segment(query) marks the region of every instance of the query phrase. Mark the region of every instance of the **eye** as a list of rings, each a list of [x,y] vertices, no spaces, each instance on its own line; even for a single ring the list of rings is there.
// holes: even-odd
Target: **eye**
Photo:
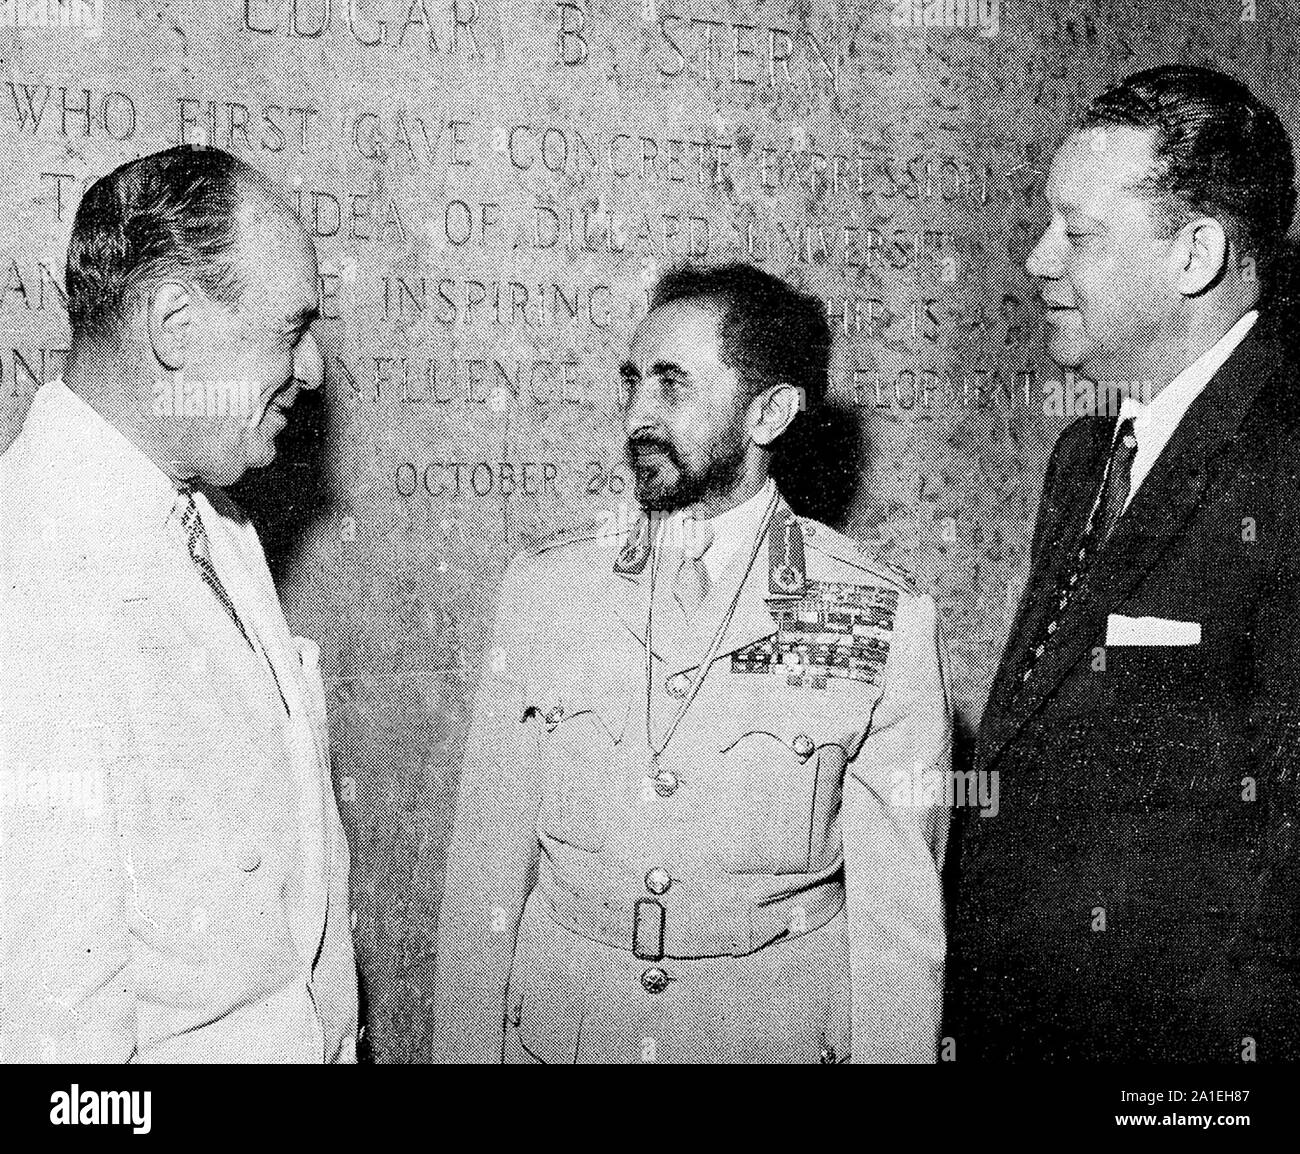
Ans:
[[[1067,230],[1065,234],[1067,238],[1073,243],[1077,243],[1081,240],[1088,238],[1094,235],[1093,233]]]

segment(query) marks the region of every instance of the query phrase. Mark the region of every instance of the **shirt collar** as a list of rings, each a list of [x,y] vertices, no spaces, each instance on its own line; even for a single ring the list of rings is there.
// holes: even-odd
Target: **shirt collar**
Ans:
[[[89,492],[82,495],[95,509],[111,514],[115,520],[132,521],[144,528],[163,527],[177,506],[178,485],[128,438],[59,378],[40,388],[32,402],[28,418],[60,445],[71,466],[82,477]]]
[[[1177,376],[1148,403],[1127,394],[1121,401],[1119,420],[1133,418],[1135,435],[1141,439],[1143,433],[1158,430],[1167,438],[1177,426],[1192,403],[1239,345],[1259,318],[1259,310],[1252,309],[1246,313],[1212,346]]]
[[[739,504],[706,520],[713,533],[713,540],[702,559],[712,579],[716,580],[733,556],[751,542],[759,522],[775,491],[775,481],[769,477],[756,493]]]
[[[707,523],[713,531],[715,541],[723,538],[743,541],[745,529],[749,527],[751,522],[756,523],[763,510],[771,499],[775,486],[774,480],[769,477],[756,493],[739,504],[708,519]]]

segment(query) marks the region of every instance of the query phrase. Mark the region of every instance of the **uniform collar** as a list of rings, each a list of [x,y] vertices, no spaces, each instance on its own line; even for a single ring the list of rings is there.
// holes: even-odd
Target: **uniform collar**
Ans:
[[[766,598],[772,593],[784,596],[800,594],[804,586],[802,536],[796,533],[798,548],[791,547],[788,525],[795,519],[771,481],[759,493],[763,500],[750,533],[754,532],[773,495],[777,498],[768,534],[768,546],[761,547],[748,574],[720,652],[720,656],[776,632],[776,623],[767,608]],[[645,644],[648,601],[650,541],[659,528],[660,518],[641,515],[631,526],[607,587],[611,611],[640,643]],[[751,534],[742,540],[740,551],[727,562],[727,572],[706,597],[692,632],[708,639],[723,610],[736,590],[734,584],[754,542]],[[668,662],[671,673],[692,666],[702,656],[691,649],[673,651],[667,629],[654,634],[655,656]],[[793,562],[795,573],[786,588],[773,584],[772,568],[783,568]]]
[[[716,583],[734,557],[750,544],[775,490],[775,482],[769,477],[755,494],[733,507],[706,520],[714,538],[702,558],[712,581]]]

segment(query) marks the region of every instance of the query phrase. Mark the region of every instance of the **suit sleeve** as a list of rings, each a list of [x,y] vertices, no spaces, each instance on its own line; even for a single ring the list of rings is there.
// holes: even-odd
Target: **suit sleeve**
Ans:
[[[1058,438],[1050,455],[1043,482],[1029,553],[1025,582],[1016,611],[1011,623],[987,701],[992,704],[998,700],[1009,672],[1007,660],[1014,649],[1023,624],[1031,609],[1034,599],[1044,593],[1038,582],[1048,558],[1044,555],[1049,546],[1049,531],[1059,524],[1069,499],[1057,491],[1063,475],[1063,463],[1073,450],[1073,441],[1084,430],[1083,422],[1079,421],[1065,429]]]
[[[84,630],[51,619],[55,609],[72,616],[77,608],[64,604],[42,610],[5,601],[7,624],[22,624],[0,635],[0,851],[0,1061],[92,1063],[129,1061],[136,1049],[135,992],[126,914],[131,893],[129,860],[123,857],[115,819],[115,784],[129,749],[129,725],[113,679],[122,666],[109,651],[102,622],[90,620]]]
[[[950,778],[952,728],[943,650],[933,598],[915,595],[902,601],[885,675],[885,689],[873,716],[871,730],[846,773],[842,816],[852,984],[852,1057],[855,1062],[934,1062],[936,1055],[942,994],[945,933],[939,874],[948,830],[947,783]]]
[[[1258,1061],[1300,1061],[1300,541],[1292,530],[1280,552],[1254,624],[1255,697],[1250,716],[1257,803],[1266,806],[1264,842],[1259,852],[1254,883],[1234,946],[1236,962],[1222,978],[1221,1000],[1233,1007],[1224,1051],[1233,1057],[1247,1036],[1256,1040]],[[1277,516],[1279,524],[1295,525],[1294,509],[1290,517]]]
[[[1063,476],[1063,464],[1073,451],[1074,440],[1085,430],[1083,422],[1079,421],[1065,429],[1058,438],[1050,454],[1040,493],[1038,510],[1035,520],[1028,561],[1027,578],[1016,620],[1023,616],[1029,599],[1034,593],[1035,578],[1045,559],[1043,555],[1048,543],[1049,530],[1058,523],[1069,501],[1057,490]]]
[[[538,646],[538,599],[551,592],[538,585],[530,565],[518,561],[508,569],[502,585],[491,647],[487,653],[465,752],[446,863],[446,878],[438,925],[434,1012],[436,1060],[447,1062],[500,1062],[504,1040],[505,1000],[516,935],[538,852],[536,824],[542,788],[537,773],[536,722],[524,713],[529,704],[530,666]]]

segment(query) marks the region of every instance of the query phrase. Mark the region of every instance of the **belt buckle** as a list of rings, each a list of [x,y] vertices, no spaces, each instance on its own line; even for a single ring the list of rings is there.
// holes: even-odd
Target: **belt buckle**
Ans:
[[[657,961],[664,957],[664,928],[666,913],[665,907],[654,898],[640,898],[634,904],[634,919],[632,941],[632,950],[635,957],[642,960]]]

